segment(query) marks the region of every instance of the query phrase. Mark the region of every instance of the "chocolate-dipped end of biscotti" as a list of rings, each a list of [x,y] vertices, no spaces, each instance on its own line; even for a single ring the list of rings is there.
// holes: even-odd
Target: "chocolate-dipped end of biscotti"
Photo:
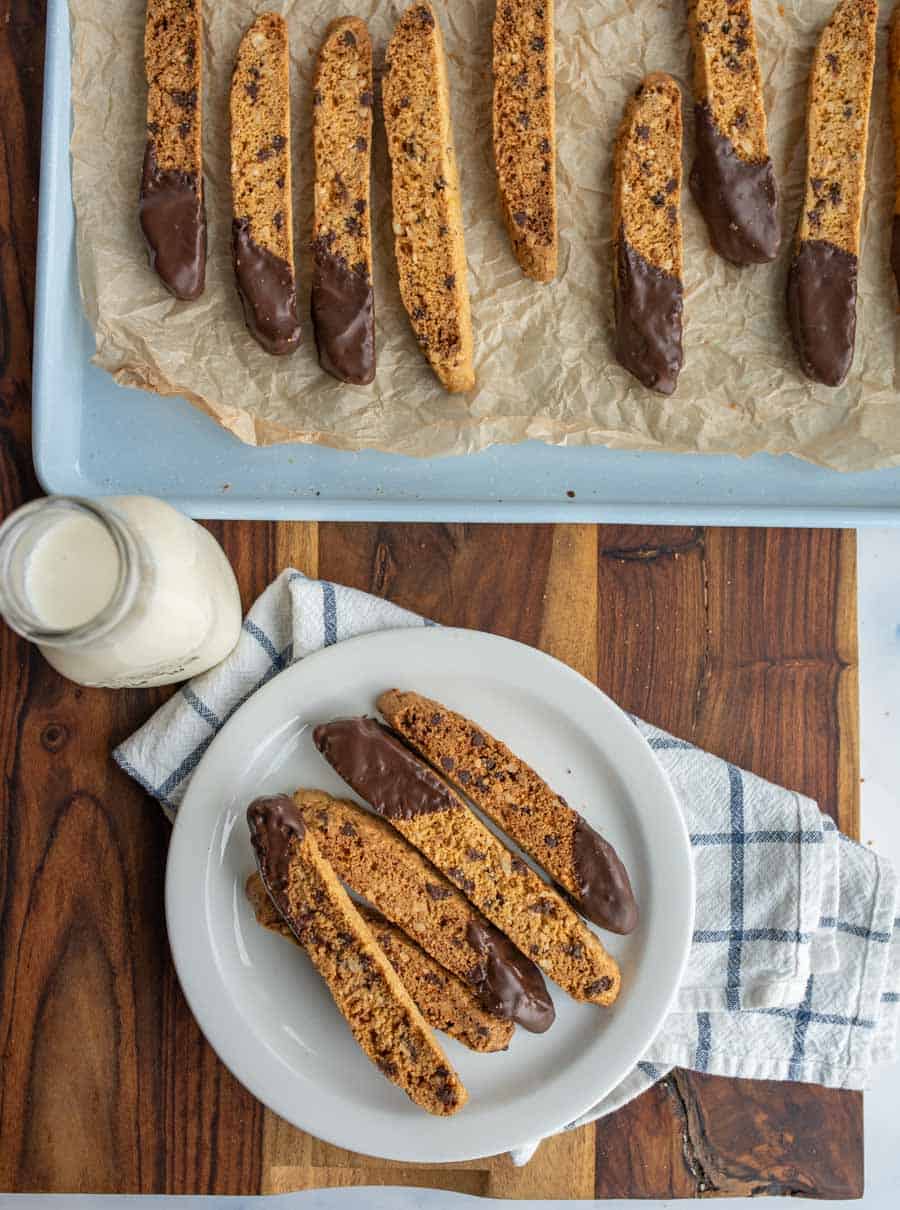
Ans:
[[[294,839],[302,841],[306,832],[304,821],[294,801],[287,794],[257,798],[248,806],[247,817],[252,843],[262,881],[276,905],[282,911],[286,905],[285,893],[287,888],[291,844]]]
[[[683,362],[682,336],[683,286],[678,278],[652,265],[630,245],[620,227],[616,251],[615,327],[615,350],[618,361],[645,386],[667,396],[674,392]]]
[[[161,169],[157,161],[155,143],[151,138],[146,144],[139,197],[139,214],[142,231],[147,245],[150,264],[168,290],[177,298],[184,301],[194,301],[204,291],[207,251],[207,228],[202,182],[194,173]]]
[[[891,265],[898,291],[898,310],[900,310],[900,214],[895,214],[892,223],[891,256]]]
[[[570,896],[576,907],[589,919],[612,932],[623,935],[632,932],[637,925],[639,917],[638,908],[627,871],[613,846],[597,833],[583,818],[579,818],[574,827],[572,841],[573,868],[579,891],[577,896]]]
[[[343,257],[332,252],[327,240],[319,239],[313,242],[314,265],[311,298],[311,310],[319,361],[322,368],[339,380],[354,385],[369,385],[375,377],[374,301],[372,284],[364,263],[350,269]]]
[[[288,263],[268,250],[259,246],[251,237],[249,219],[243,218],[232,221],[232,250],[235,273],[247,327],[259,344],[272,355],[283,355],[294,351],[300,343],[301,331],[297,314],[296,291],[293,270]]]
[[[835,388],[844,381],[852,363],[855,338],[858,260],[856,256],[825,240],[800,240],[789,270],[787,293],[788,316],[793,339],[804,374],[813,380]]]
[[[771,158],[751,163],[739,157],[731,140],[718,129],[708,104],[701,102],[695,108],[696,154],[689,178],[692,193],[706,222],[713,247],[724,258],[738,265],[772,262],[777,255],[781,239],[776,182]]]
[[[464,807],[444,781],[384,726],[370,717],[338,720],[315,727],[313,738],[318,749],[342,778],[381,815],[388,819],[409,820],[424,814],[432,814]],[[555,1011],[541,973],[500,931],[486,921],[472,920],[467,938],[483,959],[469,977],[483,1007],[494,1014],[512,1019],[531,1032],[544,1032],[554,1020]]]

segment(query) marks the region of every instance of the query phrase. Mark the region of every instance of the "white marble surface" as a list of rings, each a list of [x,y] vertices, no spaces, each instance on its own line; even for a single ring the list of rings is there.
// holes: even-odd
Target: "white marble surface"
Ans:
[[[858,547],[862,806],[862,840],[892,858],[900,869],[900,528],[860,531]],[[128,1210],[172,1207],[176,1210],[286,1210],[482,1210],[488,1203],[481,1199],[435,1191],[384,1188],[315,1191],[271,1198],[169,1198],[0,1196],[0,1210],[25,1210],[29,1207],[54,1210]],[[900,1205],[900,1105],[896,1084],[899,1064],[890,1074],[885,1071],[865,1099],[866,1194],[862,1202],[817,1202],[816,1206],[863,1206],[868,1210],[896,1210]],[[502,1202],[522,1210],[572,1210],[572,1202]],[[731,1199],[726,1206],[755,1206],[781,1199]],[[638,1202],[583,1202],[578,1205],[633,1208]],[[682,1202],[641,1202],[645,1206],[679,1208],[698,1203]]]

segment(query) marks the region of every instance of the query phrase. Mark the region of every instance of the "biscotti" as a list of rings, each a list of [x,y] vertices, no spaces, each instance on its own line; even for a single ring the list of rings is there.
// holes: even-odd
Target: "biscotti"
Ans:
[[[891,19],[888,51],[889,69],[889,88],[895,171],[894,210],[892,224],[891,253],[891,265],[898,291],[898,310],[900,310],[900,2],[894,8]]]
[[[415,1004],[317,847],[293,801],[285,795],[255,800],[246,813],[261,878],[276,907],[324,980],[359,1045],[381,1072],[422,1108],[441,1117],[457,1112],[467,1100],[466,1090],[446,1058]]]
[[[313,104],[313,142],[315,171],[313,233],[313,271],[311,306],[314,333],[321,367],[341,381],[357,385],[372,383],[375,373],[375,349],[370,210],[370,188],[373,106],[372,44],[366,22],[352,16],[332,21],[320,49],[314,79]]]
[[[531,1032],[544,1032],[554,1020],[553,1004],[537,966],[522,954],[472,906],[462,893],[382,819],[351,802],[336,799],[320,791],[297,790],[294,799],[321,851],[343,881],[424,948],[439,964],[471,987],[483,1011],[497,1018],[516,1021]]]
[[[830,386],[841,385],[851,366],[855,342],[857,283],[860,225],[865,186],[866,147],[874,62],[878,0],[841,0],[819,39],[812,63],[807,110],[807,151],[804,200],[788,277],[787,305],[790,326],[801,367],[806,377]]]
[[[202,29],[201,0],[147,0],[144,53],[147,87],[147,132],[138,210],[151,264],[164,285],[180,300],[194,300],[204,291],[207,249],[207,233],[202,166]]]
[[[528,765],[482,727],[437,702],[414,693],[391,690],[379,696],[378,706],[387,723],[401,738],[462,791],[549,874],[587,918],[618,934],[630,933],[637,925],[638,911],[628,874],[614,849]]]
[[[616,358],[645,386],[666,395],[674,392],[683,361],[682,338],[683,306],[682,263],[683,249],[680,211],[682,126],[680,92],[674,80],[661,72],[648,75],[628,100],[615,145],[612,217]]]
[[[392,201],[396,259],[401,296],[420,346],[441,383],[451,392],[467,391],[474,386],[473,343],[459,184],[451,119],[446,61],[440,29],[430,4],[418,2],[404,13],[390,38],[382,87],[384,115],[392,170]]]
[[[369,927],[376,942],[391,964],[429,1025],[450,1035],[472,1050],[487,1053],[506,1049],[514,1031],[513,1022],[488,1015],[476,1002],[472,990],[433,959],[402,931],[370,907],[356,903],[357,911]],[[299,945],[291,930],[273,904],[258,875],[254,874],[247,880],[246,891],[260,925]]]
[[[276,356],[292,352],[300,342],[293,254],[289,64],[287,26],[282,16],[265,12],[249,27],[240,43],[232,80],[230,98],[231,133],[232,253],[238,289],[249,331],[263,348]]]
[[[541,283],[551,281],[557,272],[558,238],[556,180],[554,0],[497,0],[493,30],[493,143],[501,207],[513,251],[525,274]]]
[[[365,718],[338,721],[316,727],[313,741],[335,770],[381,815],[450,879],[484,915],[545,972],[575,999],[607,1006],[617,998],[621,982],[618,965],[571,907],[523,861],[512,854],[436,773],[377,721]]]
[[[694,73],[696,156],[689,176],[691,191],[706,222],[713,248],[724,258],[739,265],[770,262],[776,257],[780,242],[777,194],[774,171],[768,148],[766,118],[751,0],[688,0],[688,23],[693,52]]]

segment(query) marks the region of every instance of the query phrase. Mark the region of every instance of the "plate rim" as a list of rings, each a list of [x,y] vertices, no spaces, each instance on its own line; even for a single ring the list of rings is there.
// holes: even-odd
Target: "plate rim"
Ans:
[[[681,950],[672,984],[640,1053],[644,1053],[657,1035],[674,1003],[690,953],[695,909],[695,879],[688,828],[678,798],[663,766],[628,714],[592,681],[549,653],[518,640],[488,632],[457,627],[436,626],[411,628],[393,627],[347,638],[299,658],[257,691],[235,711],[213,739],[194,771],[186,793],[177,811],[168,850],[165,875],[165,917],[173,963],[183,995],[204,1038],[235,1079],[265,1106],[296,1127],[330,1144],[374,1157],[398,1162],[445,1163],[486,1158],[534,1142],[534,1130],[526,1136],[494,1141],[488,1150],[473,1151],[470,1145],[454,1146],[452,1140],[436,1154],[425,1154],[414,1144],[388,1150],[361,1150],[359,1143],[335,1135],[329,1123],[324,1128],[299,1121],[297,1112],[255,1081],[252,1066],[226,1036],[211,1037],[209,1006],[204,1006],[202,1019],[196,1008],[203,981],[194,974],[185,934],[183,904],[175,903],[181,892],[181,867],[196,865],[197,855],[188,851],[182,840],[187,833],[191,797],[203,792],[203,768],[213,767],[210,757],[227,744],[229,730],[238,718],[260,708],[260,701],[281,694],[287,676],[298,676],[303,665],[324,663],[336,649],[373,645],[387,637],[402,634],[407,641],[429,635],[462,642],[486,642],[513,648],[540,663],[549,661],[561,675],[582,683],[595,693],[628,728],[623,733],[637,740],[668,802],[670,817],[680,841],[687,891]],[[588,1102],[548,1128],[540,1127],[541,1138],[560,1132],[585,1113],[620,1083],[633,1064],[629,1065],[603,1094],[591,1094]],[[209,962],[218,975],[218,965],[212,945],[207,945]],[[209,937],[205,909],[202,913],[204,939]],[[209,852],[208,845],[202,857],[205,874]],[[194,882],[205,886],[205,877]]]

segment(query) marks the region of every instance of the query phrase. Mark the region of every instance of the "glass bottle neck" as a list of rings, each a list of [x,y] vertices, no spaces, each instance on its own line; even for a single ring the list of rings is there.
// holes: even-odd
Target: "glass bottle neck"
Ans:
[[[121,517],[96,502],[74,497],[52,496],[29,503],[9,516],[0,527],[0,610],[9,626],[25,638],[44,646],[63,647],[87,644],[105,636],[125,618],[136,600],[141,576],[140,546],[135,534]]]

